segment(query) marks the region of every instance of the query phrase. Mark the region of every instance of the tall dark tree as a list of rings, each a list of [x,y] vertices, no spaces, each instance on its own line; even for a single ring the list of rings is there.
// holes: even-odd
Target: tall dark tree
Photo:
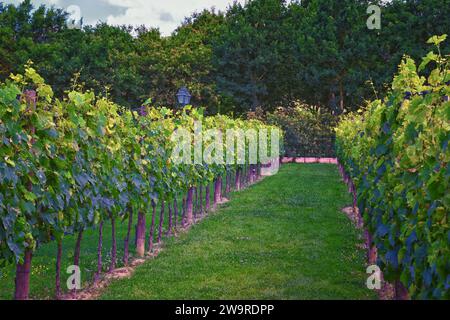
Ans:
[[[368,35],[370,31],[366,25],[367,16],[366,11],[369,5],[369,1],[340,0],[342,1],[310,0],[293,7],[291,14],[291,18],[293,22],[293,32],[296,36],[296,47],[297,53],[295,58],[297,74],[294,83],[298,84],[298,97],[311,104],[317,104],[331,107],[335,112],[343,111],[346,105],[346,99],[353,94],[360,94],[354,91],[364,86],[365,79],[359,78],[368,70],[367,58],[372,48]]]
[[[125,26],[119,27],[111,26],[104,24],[100,24],[95,27],[91,27],[85,28],[86,42],[82,58],[83,64],[81,72],[81,80],[86,83],[86,86],[104,94],[110,94],[112,99],[118,103],[127,106],[135,106],[140,103],[139,98],[142,86],[142,75],[138,73],[139,57],[136,51],[135,42],[131,34],[134,28]]]
[[[407,54],[418,60],[427,52],[426,41],[431,35],[448,33],[450,29],[449,9],[450,0],[394,0],[390,1],[348,0],[307,0],[297,1],[271,0],[252,0],[243,5],[235,3],[228,8],[226,13],[204,10],[189,17],[168,37],[162,37],[158,29],[136,28],[128,26],[109,26],[104,23],[71,30],[65,25],[69,15],[62,10],[43,6],[35,8],[30,0],[26,0],[17,5],[0,5],[0,79],[5,79],[12,73],[22,72],[24,64],[29,60],[34,61],[34,66],[61,98],[73,82],[106,95],[125,107],[135,108],[151,98],[152,104],[176,107],[175,95],[179,87],[187,86],[192,94],[192,103],[197,106],[204,106],[210,115],[219,112],[240,115],[259,107],[266,111],[272,111],[279,107],[290,108],[298,100],[336,112],[356,109],[366,100],[385,93],[402,56]],[[369,30],[366,25],[368,4],[378,4],[381,9],[381,30]],[[449,45],[443,45],[442,54],[449,53]]]
[[[138,43],[140,54],[140,70],[145,74],[144,85],[153,102],[160,105],[176,106],[175,95],[180,86],[187,86],[193,96],[192,103],[197,106],[205,106],[208,113],[215,113],[222,102],[217,92],[214,80],[214,70],[212,64],[212,40],[217,37],[219,27],[223,22],[223,14],[205,10],[185,19],[182,25],[174,31],[171,37],[161,38],[157,30],[147,30],[141,27],[138,38]]]
[[[283,25],[283,20],[287,10],[286,2],[282,0],[260,0],[248,2],[244,6],[236,2],[230,7],[226,15],[226,22],[221,29],[221,35],[215,44],[215,64],[218,70],[217,79],[217,84],[221,93],[231,98],[235,103],[234,111],[241,112],[250,109],[254,110],[258,107],[263,105],[267,108],[271,107],[278,98],[275,94],[280,83],[280,71],[284,69],[285,63],[282,50],[284,46],[283,41],[283,30],[279,27]]]
[[[11,4],[6,6],[0,3],[0,77],[3,79],[9,76],[11,72],[21,71],[24,64],[31,59],[36,62],[51,60],[58,52],[53,44],[58,35],[67,28],[65,22],[67,18],[67,13],[59,9],[49,8],[41,6],[35,10],[30,0],[26,0],[16,6]]]

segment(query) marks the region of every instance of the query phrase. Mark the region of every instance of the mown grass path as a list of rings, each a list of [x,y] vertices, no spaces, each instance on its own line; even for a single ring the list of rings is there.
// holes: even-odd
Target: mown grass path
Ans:
[[[373,299],[376,295],[365,287],[365,269],[364,254],[358,247],[361,237],[341,209],[350,203],[350,199],[334,165],[320,164],[305,165],[291,164],[282,167],[278,175],[270,177],[246,190],[232,195],[232,200],[226,204],[216,213],[192,228],[189,233],[167,240],[163,250],[157,258],[140,266],[131,278],[115,281],[103,292],[102,299]]]

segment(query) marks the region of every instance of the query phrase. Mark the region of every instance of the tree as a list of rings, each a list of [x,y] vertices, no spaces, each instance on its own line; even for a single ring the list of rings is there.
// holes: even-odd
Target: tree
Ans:
[[[176,106],[175,95],[180,86],[187,86],[193,95],[192,103],[197,106],[204,106],[208,113],[215,113],[222,102],[217,92],[214,80],[214,69],[212,65],[212,40],[217,36],[219,27],[223,22],[223,15],[214,11],[205,10],[200,13],[195,13],[184,21],[182,25],[173,33],[171,37],[161,38],[158,31],[141,28],[137,39],[140,58],[140,73],[147,75],[143,77],[145,90],[156,105]]]
[[[120,104],[128,107],[137,106],[142,102],[140,99],[143,93],[142,82],[142,76],[138,71],[139,57],[136,51],[136,47],[135,42],[131,34],[134,28],[127,26],[115,27],[103,23],[93,27],[88,27],[84,30],[86,39],[81,58],[82,64],[80,80],[85,83],[87,88],[90,88],[105,95],[110,95],[113,100]]]
[[[366,61],[371,48],[366,23],[366,11],[370,1],[355,1],[351,0],[337,1],[312,0],[293,6],[292,13],[297,53],[296,57],[297,75],[295,83],[299,86],[298,96],[308,103],[331,107],[335,112],[342,112],[346,105],[346,98],[352,94],[356,87],[363,87],[366,79],[361,79],[361,75],[365,74],[368,68]]]
[[[49,61],[57,52],[52,43],[59,34],[66,29],[66,23],[67,14],[60,9],[48,8],[41,6],[35,10],[30,0],[26,0],[16,6],[11,4],[7,6],[0,4],[0,53],[2,58],[0,60],[0,79],[4,79],[9,76],[12,72],[23,71],[23,67],[29,59],[36,61]]]
[[[214,62],[218,72],[216,79],[218,87],[221,93],[231,98],[235,104],[234,111],[240,113],[250,110],[255,110],[259,105],[269,109],[274,106],[279,98],[279,85],[281,81],[278,77],[282,75],[285,65],[283,53],[283,32],[280,28],[283,24],[283,19],[287,10],[285,1],[275,0],[260,0],[248,2],[243,6],[237,3],[230,7],[226,15],[225,22],[220,31],[220,36],[216,41],[214,47]]]
[[[293,107],[298,100],[338,113],[357,108],[366,100],[385,95],[401,57],[406,53],[416,59],[426,54],[425,41],[434,34],[441,34],[450,29],[450,21],[447,17],[450,0],[395,0],[391,1],[347,0],[308,0],[298,1],[272,0],[252,0],[243,5],[234,2],[225,13],[206,10],[190,15],[170,37],[162,37],[158,29],[148,29],[144,27],[112,26],[103,23],[78,29],[69,29],[66,25],[68,16],[63,10],[41,6],[35,9],[29,0],[17,5],[0,5],[0,80],[5,79],[12,73],[22,72],[23,66],[30,59],[35,62],[35,67],[53,87],[58,97],[66,96],[64,90],[74,82],[102,94],[129,108],[139,107],[143,102],[151,100],[154,105],[176,107],[175,95],[180,86],[187,86],[193,95],[192,103],[197,106],[205,106],[207,114],[224,113],[243,114],[260,106],[266,111],[273,111],[278,107]],[[366,25],[368,4],[377,4],[381,9],[381,30],[369,30]],[[444,54],[449,52],[449,45],[441,47]]]

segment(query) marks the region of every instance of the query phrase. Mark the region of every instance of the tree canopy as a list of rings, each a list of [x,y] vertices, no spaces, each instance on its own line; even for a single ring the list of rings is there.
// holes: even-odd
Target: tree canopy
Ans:
[[[30,0],[26,0],[18,5],[0,5],[0,80],[4,80],[12,73],[22,72],[27,60],[33,60],[36,68],[53,87],[57,96],[64,96],[64,88],[79,84],[128,107],[136,107],[150,99],[156,105],[175,107],[175,93],[180,86],[187,86],[193,95],[193,104],[206,107],[206,113],[213,114],[218,112],[242,114],[260,107],[270,112],[279,107],[290,107],[298,100],[339,113],[345,110],[353,110],[364,101],[385,93],[398,64],[405,53],[416,59],[424,55],[427,49],[424,44],[429,37],[450,30],[449,8],[450,0],[394,1],[314,0],[293,1],[277,0],[252,0],[243,5],[234,2],[225,13],[207,9],[189,16],[169,37],[163,37],[158,30],[144,27],[112,26],[102,23],[77,29],[67,28],[68,13],[53,7],[33,7]],[[369,30],[365,24],[369,16],[367,9],[371,3],[381,7],[381,29]],[[448,46],[443,46],[443,54],[448,53]]]

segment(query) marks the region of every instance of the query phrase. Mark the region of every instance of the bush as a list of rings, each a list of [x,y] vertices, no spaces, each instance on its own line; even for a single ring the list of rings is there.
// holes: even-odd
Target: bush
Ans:
[[[197,164],[178,162],[171,156],[181,144],[186,150],[187,162],[194,159],[192,140],[180,141],[173,139],[173,133],[180,129],[193,133],[194,123],[201,123],[203,128],[225,130],[230,129],[253,130],[258,133],[264,130],[270,134],[274,128],[257,121],[235,120],[223,115],[204,116],[204,110],[186,106],[183,110],[175,111],[165,108],[144,107],[139,114],[123,108],[104,98],[99,98],[92,92],[69,91],[67,100],[59,100],[54,98],[52,89],[32,67],[30,62],[25,68],[25,75],[11,75],[12,80],[0,84],[0,185],[0,269],[10,263],[25,264],[23,260],[31,260],[31,254],[39,245],[56,240],[60,244],[65,236],[91,228],[103,229],[103,222],[130,219],[132,215],[151,214],[150,203],[171,203],[179,196],[192,191],[193,187],[210,185],[214,181],[220,181],[222,175],[230,174],[231,170],[251,172],[249,168],[258,164],[248,162],[252,159],[248,156],[243,159],[237,149],[230,154],[239,161],[227,165],[223,162]],[[242,147],[244,156],[250,152],[250,142],[246,139]],[[219,137],[214,148],[224,148],[228,145]],[[264,164],[269,160],[258,157],[259,165]],[[214,156],[221,157],[220,151],[214,151]],[[186,223],[191,223],[192,218],[188,214]],[[266,145],[272,147],[270,138]],[[204,138],[211,145],[211,138]],[[192,197],[186,201],[192,205]]]
[[[265,113],[260,109],[253,113],[248,114],[248,118],[256,118],[265,122],[282,128],[284,135],[284,142],[285,156],[292,157],[335,157],[335,134],[334,129],[337,122],[336,116],[327,111],[300,103],[296,103],[294,107],[290,108],[278,107],[274,113]]]
[[[352,177],[358,191],[358,205],[378,252],[378,264],[389,281],[401,281],[413,298],[428,299],[450,299],[450,229],[449,224],[450,202],[450,103],[448,97],[450,93],[449,83],[450,77],[448,57],[431,52],[424,58],[418,70],[413,59],[405,57],[399,67],[399,72],[394,79],[391,92],[383,101],[377,100],[370,103],[366,111],[345,116],[337,128],[337,151],[338,157],[348,174]],[[426,78],[417,73],[429,68],[431,61],[438,66]],[[445,36],[435,37],[428,40],[439,48],[439,43],[445,40]]]

